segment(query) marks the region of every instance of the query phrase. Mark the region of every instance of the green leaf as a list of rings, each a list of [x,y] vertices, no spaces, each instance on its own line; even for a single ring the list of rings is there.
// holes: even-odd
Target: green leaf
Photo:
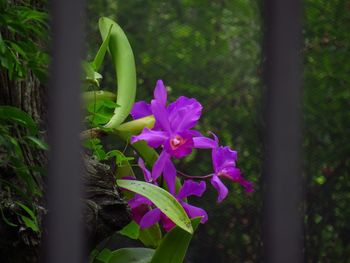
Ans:
[[[101,251],[97,250],[97,249],[92,252],[90,258],[90,262],[95,263],[105,263],[109,262],[109,258],[110,259],[112,255],[112,251],[109,249],[105,248]]]
[[[17,227],[17,224],[15,224],[9,221],[6,217],[3,212],[3,208],[1,206],[0,209],[3,221],[8,225],[13,227]]]
[[[115,103],[115,102],[108,100],[100,99],[102,100],[97,100],[87,105],[87,111],[92,114],[87,117],[87,118],[91,123],[94,127],[107,123],[113,115],[113,110],[118,107],[120,106]]]
[[[87,106],[87,111],[90,113],[96,113],[100,111],[103,107],[104,104],[103,101],[99,100],[100,101],[93,102],[88,105]]]
[[[33,220],[23,215],[20,215],[21,218],[24,223],[27,227],[32,229],[35,232],[39,232],[39,228],[37,224],[38,223]]]
[[[28,114],[21,110],[15,107],[9,106],[0,106],[0,120],[2,119],[14,121],[18,124],[28,129],[32,136],[33,135],[37,134],[38,130],[38,128],[35,122],[34,121]]]
[[[162,234],[160,229],[159,224],[155,224],[147,229],[141,230],[138,224],[134,221],[132,221],[126,226],[121,230],[117,233],[119,233],[132,239],[139,239],[144,245],[148,247],[155,248],[159,246],[162,236]]]
[[[97,112],[92,112],[91,115],[87,116],[86,119],[90,122],[92,126],[97,126],[102,125],[106,123],[111,119],[109,118],[113,115],[111,113],[107,112],[104,110],[100,110]]]
[[[109,263],[149,263],[153,255],[154,251],[153,249],[141,248],[123,248],[112,252],[112,255],[108,262]]]
[[[32,229],[35,232],[39,232],[39,228],[38,224],[37,219],[34,213],[30,208],[23,204],[19,202],[15,202],[30,216],[30,218],[24,215],[20,214],[18,214],[21,218],[23,222],[27,227]]]
[[[36,137],[32,136],[27,136],[26,138],[36,146],[40,149],[44,150],[48,150],[48,144],[42,140]]]
[[[97,148],[102,148],[103,146],[101,144],[101,140],[97,138],[92,138],[94,139],[89,139],[83,142],[83,146],[89,149],[93,150]]]
[[[182,263],[185,257],[185,255],[192,237],[193,236],[179,227],[174,227],[171,231],[166,234],[162,240],[161,244],[159,246],[156,250],[151,262],[149,263]],[[202,218],[198,217],[191,220],[193,229],[196,230]]]
[[[139,239],[145,246],[153,248],[157,248],[158,247],[160,243],[162,238],[162,234],[160,229],[159,224],[154,224],[154,225],[150,227],[143,230],[140,230],[139,237]]]
[[[102,78],[102,75],[101,75],[97,72],[94,70],[93,65],[90,65],[92,64],[86,61],[83,61],[82,63],[82,67],[84,71],[85,76],[85,80],[90,83],[98,87],[99,87],[99,82]]]
[[[117,150],[112,150],[107,153],[107,158],[110,158],[114,157],[115,158],[115,162],[118,167],[116,174],[117,179],[119,179],[126,176],[133,177],[135,178],[135,175],[131,165],[130,165],[129,161],[133,160],[135,158],[131,157],[126,157],[121,151]]]
[[[116,97],[114,93],[107,91],[100,90],[96,91],[91,91],[83,92],[82,96],[85,105],[89,105],[96,102],[97,101],[102,100],[106,101],[107,100],[112,101],[116,99]]]
[[[109,46],[109,50],[116,70],[117,82],[117,103],[121,107],[116,108],[113,116],[105,126],[107,128],[116,128],[126,119],[130,112],[135,100],[136,90],[136,73],[134,56],[128,40],[125,34],[118,24],[106,17],[102,17],[99,21],[99,26],[102,37],[105,40],[110,35]]]
[[[116,103],[112,101],[108,100],[102,100],[103,102],[103,106],[110,109],[114,109],[120,106]]]
[[[129,190],[139,194],[147,198],[153,202],[156,207],[157,207],[173,221],[177,225],[186,231],[192,234],[193,230],[191,223],[187,215],[182,206],[170,193],[163,189],[155,185],[148,183],[140,181],[132,180],[117,180],[117,184],[118,186]]]
[[[27,212],[30,217],[34,220],[36,220],[36,217],[34,213],[30,208],[23,204],[19,202],[16,202],[21,208]]]
[[[93,62],[93,66],[96,72],[97,71],[100,69],[100,68],[104,59],[105,54],[108,48],[110,36],[111,30],[113,26],[114,25],[111,25],[108,32],[107,36],[104,38],[103,42],[100,47],[95,57]]]
[[[138,224],[134,221],[132,221],[121,230],[117,232],[120,234],[126,236],[132,239],[138,239],[139,237],[140,232],[140,228]]]
[[[159,224],[155,224],[147,229],[141,230],[138,224],[134,221],[132,221],[126,226],[121,230],[117,233],[119,233],[132,239],[139,239],[144,245],[148,247],[155,248],[159,246],[162,236],[162,234],[160,229]]]

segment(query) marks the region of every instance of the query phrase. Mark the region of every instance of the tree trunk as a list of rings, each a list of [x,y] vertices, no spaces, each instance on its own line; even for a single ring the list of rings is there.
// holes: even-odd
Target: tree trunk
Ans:
[[[86,195],[83,199],[84,207],[83,220],[89,245],[92,249],[101,241],[126,225],[130,220],[130,214],[126,203],[120,196],[115,183],[115,174],[109,166],[98,162],[84,154],[85,166],[84,182],[86,189]],[[0,219],[0,262],[38,262],[40,257],[42,236],[47,233],[44,222],[47,213],[45,197],[41,198],[35,198],[32,205],[36,208],[38,222],[41,227],[40,232],[34,232],[23,224],[17,214],[20,210],[16,202],[21,201],[21,196],[0,189],[0,208],[2,215]],[[47,137],[47,87],[41,83],[32,72],[28,72],[24,80],[10,80],[7,71],[3,70],[0,73],[0,105],[8,105],[17,107],[30,114],[39,125],[43,138]],[[26,164],[30,167],[37,166],[47,168],[47,152],[21,145]],[[19,187],[24,186],[11,167],[0,167],[0,177]],[[33,174],[41,189],[45,194],[46,186],[45,180],[38,174]],[[24,131],[19,128],[15,128],[13,137],[20,137]],[[6,220],[18,225],[12,227]],[[18,1],[12,0],[13,4]],[[1,32],[3,36],[5,32]]]

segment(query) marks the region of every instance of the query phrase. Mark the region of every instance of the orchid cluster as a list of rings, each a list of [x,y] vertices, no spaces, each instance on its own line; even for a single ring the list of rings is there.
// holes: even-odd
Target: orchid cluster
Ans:
[[[222,179],[227,179],[240,184],[245,188],[246,192],[253,192],[253,187],[252,183],[244,179],[240,170],[236,165],[237,159],[237,152],[231,149],[227,146],[220,146],[219,141],[216,135],[212,133],[213,138],[209,138],[204,136],[199,132],[193,129],[201,117],[202,105],[195,99],[182,96],[175,101],[167,105],[167,90],[162,80],[158,80],[154,92],[154,99],[149,103],[142,101],[135,103],[131,112],[133,119],[137,119],[151,115],[155,117],[155,124],[152,129],[146,128],[137,136],[132,136],[131,141],[132,144],[142,140],[147,142],[148,146],[156,149],[160,149],[159,157],[153,166],[151,171],[146,168],[144,161],[140,158],[138,163],[143,172],[145,181],[156,185],[160,182],[159,178],[163,178],[166,183],[167,190],[179,201],[190,218],[201,216],[201,223],[205,223],[208,218],[206,211],[201,208],[190,205],[187,201],[187,197],[192,196],[196,196],[201,197],[206,189],[206,184],[205,180],[210,180],[211,185],[217,190],[218,194],[217,202],[222,202],[228,195],[228,188],[223,184]],[[140,195],[136,194],[133,198],[128,201],[131,208],[134,221],[138,223],[141,229],[145,229],[159,222],[167,232],[176,225],[164,214],[148,199]],[[210,149],[212,153],[213,172],[205,176],[185,176],[177,171],[172,160],[174,158],[180,159],[188,155],[192,152],[193,148],[204,149]],[[176,190],[176,177],[181,175],[185,179],[180,189]]]

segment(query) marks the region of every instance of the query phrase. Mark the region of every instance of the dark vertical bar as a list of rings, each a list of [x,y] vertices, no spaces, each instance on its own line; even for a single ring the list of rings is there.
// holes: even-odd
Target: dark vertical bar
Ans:
[[[266,0],[264,12],[266,29],[265,42],[266,61],[265,66],[266,95],[265,116],[266,123],[265,140],[267,155],[264,171],[264,248],[265,262],[272,263],[298,263],[303,261],[302,248],[303,239],[302,235],[301,190],[301,169],[300,160],[301,140],[300,117],[301,75],[300,59],[301,35],[301,0]]]
[[[82,207],[80,201],[82,190],[81,183],[82,165],[79,134],[81,130],[80,85],[81,71],[80,64],[83,46],[83,25],[82,21],[83,5],[83,0],[52,0],[51,4],[53,47],[53,56],[51,68],[51,78],[49,84],[49,140],[50,144],[48,190],[48,200],[49,206],[47,244],[46,262],[53,263],[76,263],[83,262],[83,254],[81,214]]]

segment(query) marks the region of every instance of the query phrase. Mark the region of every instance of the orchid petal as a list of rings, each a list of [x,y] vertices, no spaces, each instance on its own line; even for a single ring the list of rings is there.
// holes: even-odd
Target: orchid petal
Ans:
[[[181,200],[188,197],[193,195],[201,197],[204,192],[206,188],[206,185],[204,181],[198,182],[197,182],[190,180],[186,180],[180,190],[177,196],[177,200]]]
[[[154,99],[157,100],[158,103],[163,106],[166,106],[167,96],[167,91],[165,86],[162,80],[158,80],[156,84],[156,86],[154,92]]]
[[[134,221],[138,224],[140,224],[140,222],[143,217],[149,210],[149,206],[145,205],[141,205],[131,209],[131,216]]]
[[[139,101],[134,104],[132,109],[130,113],[133,119],[137,119],[151,115],[152,115],[151,107],[152,106],[144,101]]]
[[[164,168],[163,175],[163,176],[166,182],[170,193],[174,195],[175,193],[176,169],[170,158],[166,161]]]
[[[219,203],[223,201],[226,197],[228,193],[228,189],[227,188],[221,181],[217,175],[214,175],[211,180],[211,183],[218,192],[218,198],[217,200]]]
[[[161,217],[162,225],[163,227],[166,232],[169,232],[172,228],[176,226],[176,224],[164,214],[163,213]]]
[[[160,128],[169,133],[171,133],[171,130],[169,121],[168,117],[168,113],[166,109],[166,106],[161,104],[161,103],[154,99],[154,100],[151,101],[151,109],[154,116],[156,120],[156,122]]]
[[[237,152],[232,150],[227,146],[224,147],[222,146],[219,147],[213,150],[213,164],[215,172],[218,172],[223,169],[230,166],[235,167],[236,165],[237,156]]]
[[[217,142],[216,144],[215,140],[205,137],[194,137],[193,140],[195,149],[196,148],[200,148],[204,149],[211,148],[215,148],[217,146]]]
[[[138,164],[142,171],[145,179],[145,181],[150,182],[152,181],[152,177],[151,173],[145,166],[145,164],[142,158],[139,158],[138,163]]]
[[[195,130],[188,130],[189,133],[194,137],[203,137],[203,136],[199,131]]]
[[[182,202],[182,205],[184,209],[190,218],[201,217],[202,217],[201,222],[201,223],[205,223],[208,219],[208,217],[207,213],[204,209],[194,206],[187,204],[189,203]]]
[[[161,212],[159,208],[155,208],[147,212],[142,218],[140,222],[140,228],[143,229],[148,228],[155,224],[159,221],[161,216]]]
[[[219,144],[219,140],[216,134],[210,131],[209,132],[214,138],[215,143],[216,141],[217,148]]]
[[[149,130],[146,126],[140,134],[136,136],[132,136],[131,141],[132,144],[138,141],[142,140],[146,141],[149,146],[153,148],[156,148],[163,144],[164,142],[168,137],[166,133],[162,131]]]
[[[253,185],[254,187],[253,183],[242,178],[239,182],[245,189],[246,192],[249,193],[254,191]]]
[[[188,130],[195,126],[201,115],[202,109],[202,105],[195,99],[182,96],[168,106],[169,118],[171,123],[171,127],[174,132],[179,132],[183,131]]]
[[[170,157],[168,153],[165,153],[167,152],[163,150],[160,155],[159,157],[154,164],[152,170],[152,176],[155,181],[162,173],[164,169],[164,167],[167,161]]]
[[[142,205],[152,205],[152,202],[148,199],[140,195],[136,194],[134,197],[129,200],[128,199],[128,204],[130,207],[131,208],[135,208]]]
[[[232,166],[228,167],[226,167],[222,170],[226,176],[223,176],[235,182],[239,182],[242,178],[241,173],[239,168]]]

